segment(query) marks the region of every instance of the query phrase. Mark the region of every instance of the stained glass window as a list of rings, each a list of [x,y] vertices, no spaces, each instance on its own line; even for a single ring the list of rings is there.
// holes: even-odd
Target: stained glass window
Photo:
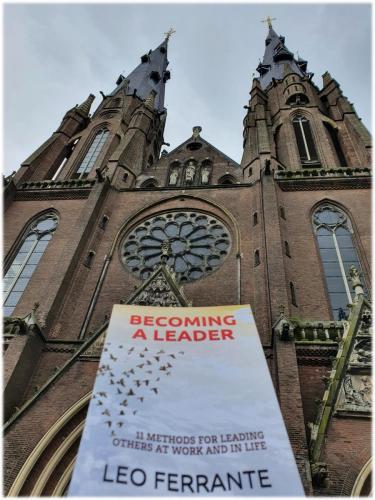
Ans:
[[[183,282],[196,280],[217,269],[229,253],[231,245],[231,238],[228,230],[220,220],[206,214],[198,212],[171,212],[156,216],[141,223],[127,236],[122,245],[122,261],[126,267],[142,279],[147,279],[156,267],[163,262],[174,271],[178,280]]]
[[[330,299],[333,316],[337,320],[348,314],[348,306],[352,301],[354,294],[349,276],[349,270],[352,265],[356,268],[363,278],[363,275],[357,252],[354,245],[352,235],[353,231],[351,226],[350,221],[344,212],[334,205],[324,204],[315,211],[313,218],[313,222],[324,271],[328,294]]]
[[[58,219],[56,214],[48,214],[41,217],[32,223],[23,239],[15,256],[4,277],[3,287],[4,301],[4,316],[8,316],[12,314],[37,266],[50,240],[51,240],[58,223]]]

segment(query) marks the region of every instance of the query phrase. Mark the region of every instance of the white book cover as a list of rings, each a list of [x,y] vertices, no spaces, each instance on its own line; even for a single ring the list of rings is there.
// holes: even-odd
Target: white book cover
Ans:
[[[69,496],[182,496],[200,495],[223,496],[305,496],[271,379],[250,306],[242,305],[199,308],[169,308],[114,305],[69,491]]]

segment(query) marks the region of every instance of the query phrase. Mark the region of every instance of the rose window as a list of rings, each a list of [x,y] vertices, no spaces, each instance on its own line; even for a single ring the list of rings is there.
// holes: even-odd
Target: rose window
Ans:
[[[172,269],[180,282],[194,281],[213,271],[219,267],[230,251],[231,241],[229,232],[222,222],[213,217],[203,213],[195,212],[177,212],[163,214],[149,219],[137,226],[127,237],[123,243],[121,253],[122,260],[126,267],[143,280],[148,278],[158,264],[164,263]]]

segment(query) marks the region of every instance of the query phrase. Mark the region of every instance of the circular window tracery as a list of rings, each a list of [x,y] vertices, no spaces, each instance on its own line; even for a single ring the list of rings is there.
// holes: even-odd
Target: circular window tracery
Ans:
[[[155,267],[163,262],[171,268],[175,273],[178,281],[183,282],[194,281],[213,271],[219,267],[230,251],[231,243],[230,233],[221,221],[209,215],[198,212],[170,212],[150,218],[138,225],[127,237],[122,244],[121,253],[121,258],[124,265],[141,279],[148,279]]]

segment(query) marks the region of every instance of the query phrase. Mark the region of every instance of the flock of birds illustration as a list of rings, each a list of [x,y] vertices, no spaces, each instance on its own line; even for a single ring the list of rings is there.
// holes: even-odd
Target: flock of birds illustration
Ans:
[[[112,342],[106,342],[98,371],[98,376],[110,378],[106,384],[109,390],[99,390],[93,394],[92,398],[95,402],[94,404],[106,419],[104,423],[109,428],[111,437],[116,437],[116,431],[121,430],[129,416],[137,414],[148,395],[158,395],[162,377],[171,375],[174,360],[185,353],[181,351],[174,353],[168,353],[161,349],[157,352],[149,350],[146,346],[143,350],[137,350],[134,346],[126,350],[122,344],[117,346],[122,352],[116,356],[109,350]],[[126,359],[131,357],[131,361],[135,360],[134,366],[127,370],[121,371],[120,376],[115,374],[118,363],[130,364]]]

